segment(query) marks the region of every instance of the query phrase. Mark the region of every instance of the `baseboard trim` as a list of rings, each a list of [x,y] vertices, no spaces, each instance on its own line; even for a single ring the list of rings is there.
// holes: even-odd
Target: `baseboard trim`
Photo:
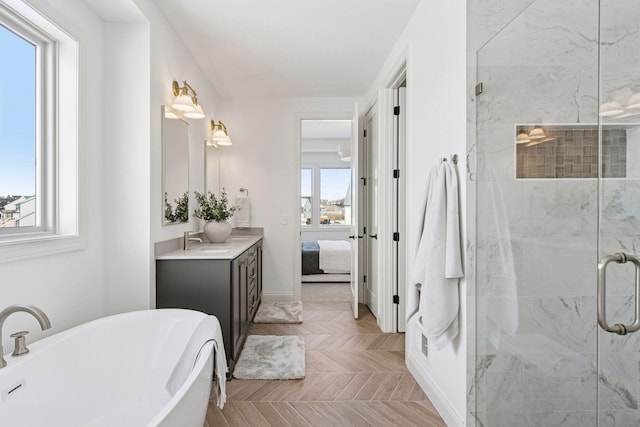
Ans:
[[[449,401],[432,380],[428,374],[420,365],[409,350],[406,357],[406,364],[410,372],[421,387],[447,425],[450,427],[464,427],[465,423]]]

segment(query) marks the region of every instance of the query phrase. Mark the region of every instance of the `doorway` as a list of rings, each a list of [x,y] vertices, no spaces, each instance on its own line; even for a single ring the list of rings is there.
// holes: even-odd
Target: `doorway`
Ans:
[[[407,110],[406,95],[407,83],[403,66],[380,99],[372,103],[365,113],[363,122],[362,165],[363,169],[362,182],[362,217],[364,242],[363,247],[363,301],[378,320],[379,325],[386,332],[405,332],[406,292],[404,284],[406,280],[406,184],[403,174],[406,162],[406,124]]]
[[[301,268],[300,282],[311,290],[313,286],[334,289],[339,293],[345,288],[352,295],[354,316],[357,319],[358,292],[353,280],[357,284],[357,266],[354,273],[354,260],[358,261],[357,245],[360,239],[355,238],[357,227],[357,184],[353,186],[353,177],[357,169],[358,149],[353,145],[357,127],[353,118],[310,119],[304,118],[300,120],[300,183],[299,188]]]

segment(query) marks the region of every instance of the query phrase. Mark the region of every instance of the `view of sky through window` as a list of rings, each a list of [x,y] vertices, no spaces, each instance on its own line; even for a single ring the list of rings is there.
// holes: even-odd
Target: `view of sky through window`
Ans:
[[[36,46],[0,25],[0,55],[4,58],[0,63],[0,197],[11,195],[34,196],[36,189],[35,181],[36,153]]]

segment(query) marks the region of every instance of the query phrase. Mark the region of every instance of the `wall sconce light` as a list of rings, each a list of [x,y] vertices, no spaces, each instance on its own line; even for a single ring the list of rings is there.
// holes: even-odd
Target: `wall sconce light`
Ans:
[[[554,141],[556,138],[552,136],[550,138],[547,134],[541,126],[542,125],[533,125],[533,128],[531,129],[531,125],[519,125],[516,127],[517,131],[516,139],[515,143],[520,146],[529,147],[535,146],[547,142]],[[528,129],[532,130],[527,132]]]
[[[170,119],[178,119],[180,118],[178,114],[170,107],[166,106],[164,110],[165,118]]]
[[[528,137],[533,140],[542,140],[542,139],[546,138],[546,134],[540,126],[536,126],[529,132]]]
[[[520,130],[517,135],[516,140],[516,144],[520,144],[527,143],[531,142],[531,138],[529,136],[524,130]]]
[[[178,82],[174,80],[172,84],[173,93],[175,97],[174,101],[171,106],[175,110],[182,112],[185,117],[195,119],[201,119],[205,117],[202,107],[198,104],[196,91],[185,81],[183,86],[181,88]]]
[[[220,121],[216,124],[214,120],[211,120],[211,124],[212,138],[213,143],[219,146],[231,146],[232,142],[228,135],[226,126]]]
[[[629,109],[636,109],[640,108],[640,93],[636,93],[631,96],[627,102],[626,108]]]
[[[624,113],[624,111],[619,103],[615,101],[611,101],[613,102],[608,102],[601,105],[599,113],[599,116],[603,117],[607,117],[614,116]]]

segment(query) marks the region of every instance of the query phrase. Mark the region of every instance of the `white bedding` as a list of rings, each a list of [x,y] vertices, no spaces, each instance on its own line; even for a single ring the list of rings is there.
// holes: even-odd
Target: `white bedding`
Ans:
[[[351,246],[350,242],[339,240],[318,240],[317,242],[320,248],[319,255],[319,268],[329,274],[343,274],[350,273],[351,267]]]

